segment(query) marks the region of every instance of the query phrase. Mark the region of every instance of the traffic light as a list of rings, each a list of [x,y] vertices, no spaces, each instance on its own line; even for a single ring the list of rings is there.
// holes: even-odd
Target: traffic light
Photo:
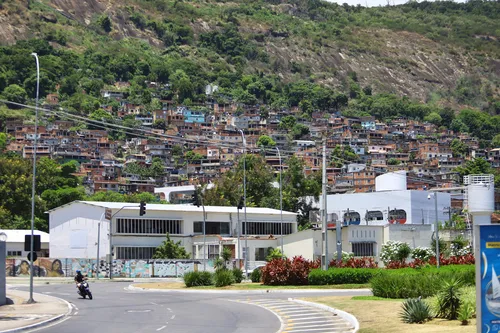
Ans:
[[[140,204],[140,208],[139,215],[142,216],[146,214],[146,203],[143,201],[141,201]]]
[[[199,197],[198,191],[195,188],[195,190],[192,197],[193,201],[192,200],[193,205],[197,205],[195,206],[200,207],[201,203],[201,201]]]
[[[244,204],[244,198],[245,197],[241,196],[238,204],[237,209],[240,210],[243,208]]]

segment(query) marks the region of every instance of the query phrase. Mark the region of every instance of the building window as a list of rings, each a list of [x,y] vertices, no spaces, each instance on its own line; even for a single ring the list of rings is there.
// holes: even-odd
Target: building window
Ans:
[[[136,219],[118,218],[117,221],[117,233],[122,234],[167,234],[165,233],[174,234],[183,234],[182,226],[183,222],[182,220],[155,219]]]
[[[22,254],[22,252],[20,251],[7,251],[7,256],[21,256]]]
[[[242,234],[259,235],[281,235],[281,222],[246,222],[248,223],[242,222]],[[283,223],[283,235],[287,235],[292,233],[292,223]],[[248,230],[247,232],[246,224],[248,224]]]
[[[267,253],[268,248],[255,248],[255,260],[258,261],[266,261]]]
[[[208,245],[208,259],[215,259],[219,258],[219,245]]]
[[[231,234],[230,229],[230,223],[228,222],[205,222],[206,224],[207,234],[212,235],[229,235]],[[195,221],[193,225],[195,235],[196,234],[203,234],[203,222],[201,221]]]
[[[145,260],[150,259],[152,258],[156,250],[156,247],[116,247],[116,258],[119,259],[141,259]]]
[[[374,243],[370,242],[355,242],[357,243],[352,243],[352,251],[354,254],[354,256],[360,256],[364,257],[365,256],[370,257],[374,256]]]

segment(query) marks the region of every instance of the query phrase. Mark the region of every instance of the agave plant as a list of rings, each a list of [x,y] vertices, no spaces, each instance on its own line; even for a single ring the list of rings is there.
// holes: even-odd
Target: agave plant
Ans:
[[[438,293],[438,311],[437,316],[443,318],[454,320],[458,318],[459,310],[462,302],[460,298],[462,292],[460,289],[462,285],[462,281],[460,279],[453,278],[444,281],[443,284]]]
[[[432,319],[432,315],[431,311],[430,306],[426,303],[420,298],[413,299],[408,299],[403,302],[402,306],[402,310],[399,315],[402,321],[406,323],[423,323],[428,320]]]
[[[468,325],[469,321],[473,316],[475,311],[474,309],[474,305],[473,304],[469,302],[464,302],[466,303],[463,303],[458,312],[458,319],[461,321],[462,325]]]

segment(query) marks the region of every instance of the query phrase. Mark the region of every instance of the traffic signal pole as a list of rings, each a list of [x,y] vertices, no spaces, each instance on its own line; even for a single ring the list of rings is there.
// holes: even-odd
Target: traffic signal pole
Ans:
[[[112,277],[112,267],[113,253],[112,248],[113,250],[112,242],[113,224],[113,220],[116,215],[122,210],[125,208],[138,207],[140,208],[140,216],[144,215],[146,212],[146,203],[142,200],[139,206],[137,206],[127,205],[122,207],[110,217],[109,236],[109,278],[111,281]]]

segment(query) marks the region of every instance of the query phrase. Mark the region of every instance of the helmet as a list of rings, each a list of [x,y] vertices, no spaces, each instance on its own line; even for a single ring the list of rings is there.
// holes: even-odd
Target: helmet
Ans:
[[[78,274],[81,274],[81,270],[76,270],[77,275]]]

